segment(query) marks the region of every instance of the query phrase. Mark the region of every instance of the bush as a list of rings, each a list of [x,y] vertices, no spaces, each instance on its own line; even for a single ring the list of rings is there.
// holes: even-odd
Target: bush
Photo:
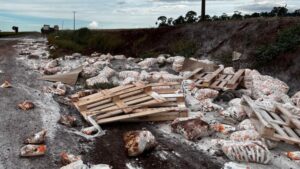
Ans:
[[[197,47],[195,43],[191,41],[181,40],[177,40],[179,41],[176,41],[170,44],[169,49],[170,50],[169,52],[174,55],[179,55],[187,57],[189,57],[193,56],[196,52],[197,51]]]
[[[262,66],[276,59],[280,55],[287,52],[294,51],[300,44],[300,24],[296,26],[292,27],[279,32],[278,34],[275,42],[264,46],[259,48],[258,49],[255,56],[257,62],[257,66]]]

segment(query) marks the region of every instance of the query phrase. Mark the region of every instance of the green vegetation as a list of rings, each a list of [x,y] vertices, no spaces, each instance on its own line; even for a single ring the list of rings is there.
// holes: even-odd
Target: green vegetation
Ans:
[[[295,12],[288,13],[288,9],[285,7],[275,7],[269,12],[265,12],[248,14],[242,15],[242,13],[238,11],[234,11],[234,13],[232,16],[228,16],[225,12],[220,16],[212,16],[206,15],[205,17],[205,21],[210,21],[231,20],[241,20],[249,18],[266,17],[273,17],[277,16],[282,17],[295,17],[300,16],[300,9],[293,11]],[[167,16],[162,16],[158,17],[156,24],[160,27],[164,27],[181,25],[185,24],[196,23],[201,21],[201,16],[197,16],[197,13],[194,11],[190,11],[184,16],[180,15],[177,19],[169,18],[165,17]]]
[[[271,62],[272,60],[276,59],[279,55],[293,51],[300,45],[300,24],[296,26],[292,27],[279,32],[277,36],[276,40],[274,43],[268,44],[262,47],[258,48],[256,55],[255,55],[257,63],[257,66],[261,66]]]
[[[24,35],[29,33],[31,32],[21,32],[17,34],[14,32],[0,32],[0,38],[9,37],[11,37],[20,35]]]
[[[179,41],[175,41],[169,45],[169,51],[170,49],[169,53],[171,53],[173,55],[179,55],[187,57],[191,57],[192,56],[196,53],[197,49],[197,47],[195,43],[191,41],[181,40],[177,40]]]
[[[123,43],[123,39],[116,34],[109,34],[105,32],[97,31],[92,31],[87,28],[83,28],[75,31],[60,31],[49,35],[48,38],[49,43],[53,45],[58,47],[58,50],[52,50],[51,53],[52,57],[59,57],[59,54],[76,52],[85,53],[89,53],[89,51],[100,51],[104,53],[109,53],[109,52],[118,50],[121,46]]]

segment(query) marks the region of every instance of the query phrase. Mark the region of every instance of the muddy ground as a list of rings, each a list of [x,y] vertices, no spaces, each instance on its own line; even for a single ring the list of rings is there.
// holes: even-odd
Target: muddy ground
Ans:
[[[37,80],[38,74],[31,71],[24,66],[16,59],[18,55],[17,51],[12,47],[20,39],[0,40],[0,69],[3,73],[0,76],[1,83],[8,79],[13,84],[13,88],[9,89],[0,89],[0,169],[50,169],[62,167],[59,161],[59,154],[63,151],[82,155],[85,163],[94,164],[110,164],[114,169],[135,168],[142,168],[147,169],[158,168],[162,169],[167,168],[211,169],[220,168],[224,164],[226,160],[216,159],[190,146],[168,136],[162,133],[150,123],[144,123],[130,124],[124,123],[101,126],[108,132],[105,135],[93,141],[85,140],[68,132],[66,127],[56,123],[61,114],[71,114],[75,115],[82,120],[78,112],[74,109],[56,102],[50,94],[46,94],[41,91],[43,86],[50,85],[46,82]],[[128,158],[125,153],[123,147],[122,134],[127,131],[144,128],[149,129],[157,137],[159,144],[157,149],[137,158]],[[23,144],[24,139],[34,133],[44,129],[48,129],[47,146],[48,150],[45,156],[37,158],[19,158],[19,151]],[[34,102],[36,106],[34,110],[25,112],[18,109],[17,104],[25,100],[30,100]],[[83,125],[87,125],[83,122],[79,122],[78,130]]]

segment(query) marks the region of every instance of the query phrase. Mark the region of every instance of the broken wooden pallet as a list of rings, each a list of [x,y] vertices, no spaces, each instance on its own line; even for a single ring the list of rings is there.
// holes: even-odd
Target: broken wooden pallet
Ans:
[[[262,109],[257,107],[254,102],[251,98],[247,96],[243,96],[243,107],[250,119],[254,124],[258,132],[264,137],[272,140],[279,141],[283,141],[289,144],[300,144],[300,117],[298,116],[293,115],[279,104],[276,107],[276,111],[274,112],[268,112]]]
[[[152,87],[144,85],[139,83],[139,84],[128,85],[126,86],[122,86],[107,90],[104,90],[98,93],[85,97],[81,98],[76,102],[74,104],[80,112],[85,118],[90,115],[97,115],[97,117],[103,117],[101,118],[109,117],[124,113],[129,113],[138,108],[144,107],[150,105],[166,102],[166,100],[157,93],[152,91]]]
[[[225,90],[232,89],[236,89],[243,79],[244,77],[245,70],[243,69],[238,70],[236,73],[232,74],[224,74],[223,72],[224,68],[220,67],[220,68],[213,72],[204,72],[200,69],[196,69],[189,78],[193,79],[195,82],[196,86],[200,87],[211,88],[218,90]]]

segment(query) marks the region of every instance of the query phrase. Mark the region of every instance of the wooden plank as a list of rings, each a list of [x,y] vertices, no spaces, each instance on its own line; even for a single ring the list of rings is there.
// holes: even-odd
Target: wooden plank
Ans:
[[[109,95],[103,96],[103,94],[99,95],[100,94],[93,94],[93,97],[92,97],[88,99],[84,98],[78,101],[78,103],[77,103],[79,106],[84,105],[90,104],[106,99],[114,97],[118,95],[126,94],[132,92],[146,88],[146,86],[141,86],[143,87],[137,87],[131,88],[124,90],[121,91],[116,93],[113,93]]]
[[[232,86],[236,84],[240,78],[245,72],[245,70],[243,69],[241,69],[237,71],[232,78],[228,83],[228,85]]]
[[[210,75],[208,78],[204,79],[204,86],[209,87],[209,86],[212,82],[213,80],[217,78],[217,76],[225,69],[221,67],[219,68],[214,72],[211,74]]]
[[[99,124],[105,124],[113,122],[120,121],[127,119],[129,119],[133,118],[146,116],[155,114],[160,113],[172,111],[180,111],[180,109],[178,108],[159,108],[155,110],[153,110],[142,112],[136,113],[124,115],[119,116],[115,117],[108,118],[99,120],[97,120],[98,125]]]
[[[264,126],[271,128],[272,126],[266,121],[262,115],[261,110],[255,107],[254,103],[250,97],[245,95],[244,94],[243,99],[253,111],[254,112],[256,116]]]
[[[190,79],[195,75],[204,70],[202,69],[204,68],[199,68],[195,69],[194,71],[192,71],[190,75],[184,78],[184,80]]]

